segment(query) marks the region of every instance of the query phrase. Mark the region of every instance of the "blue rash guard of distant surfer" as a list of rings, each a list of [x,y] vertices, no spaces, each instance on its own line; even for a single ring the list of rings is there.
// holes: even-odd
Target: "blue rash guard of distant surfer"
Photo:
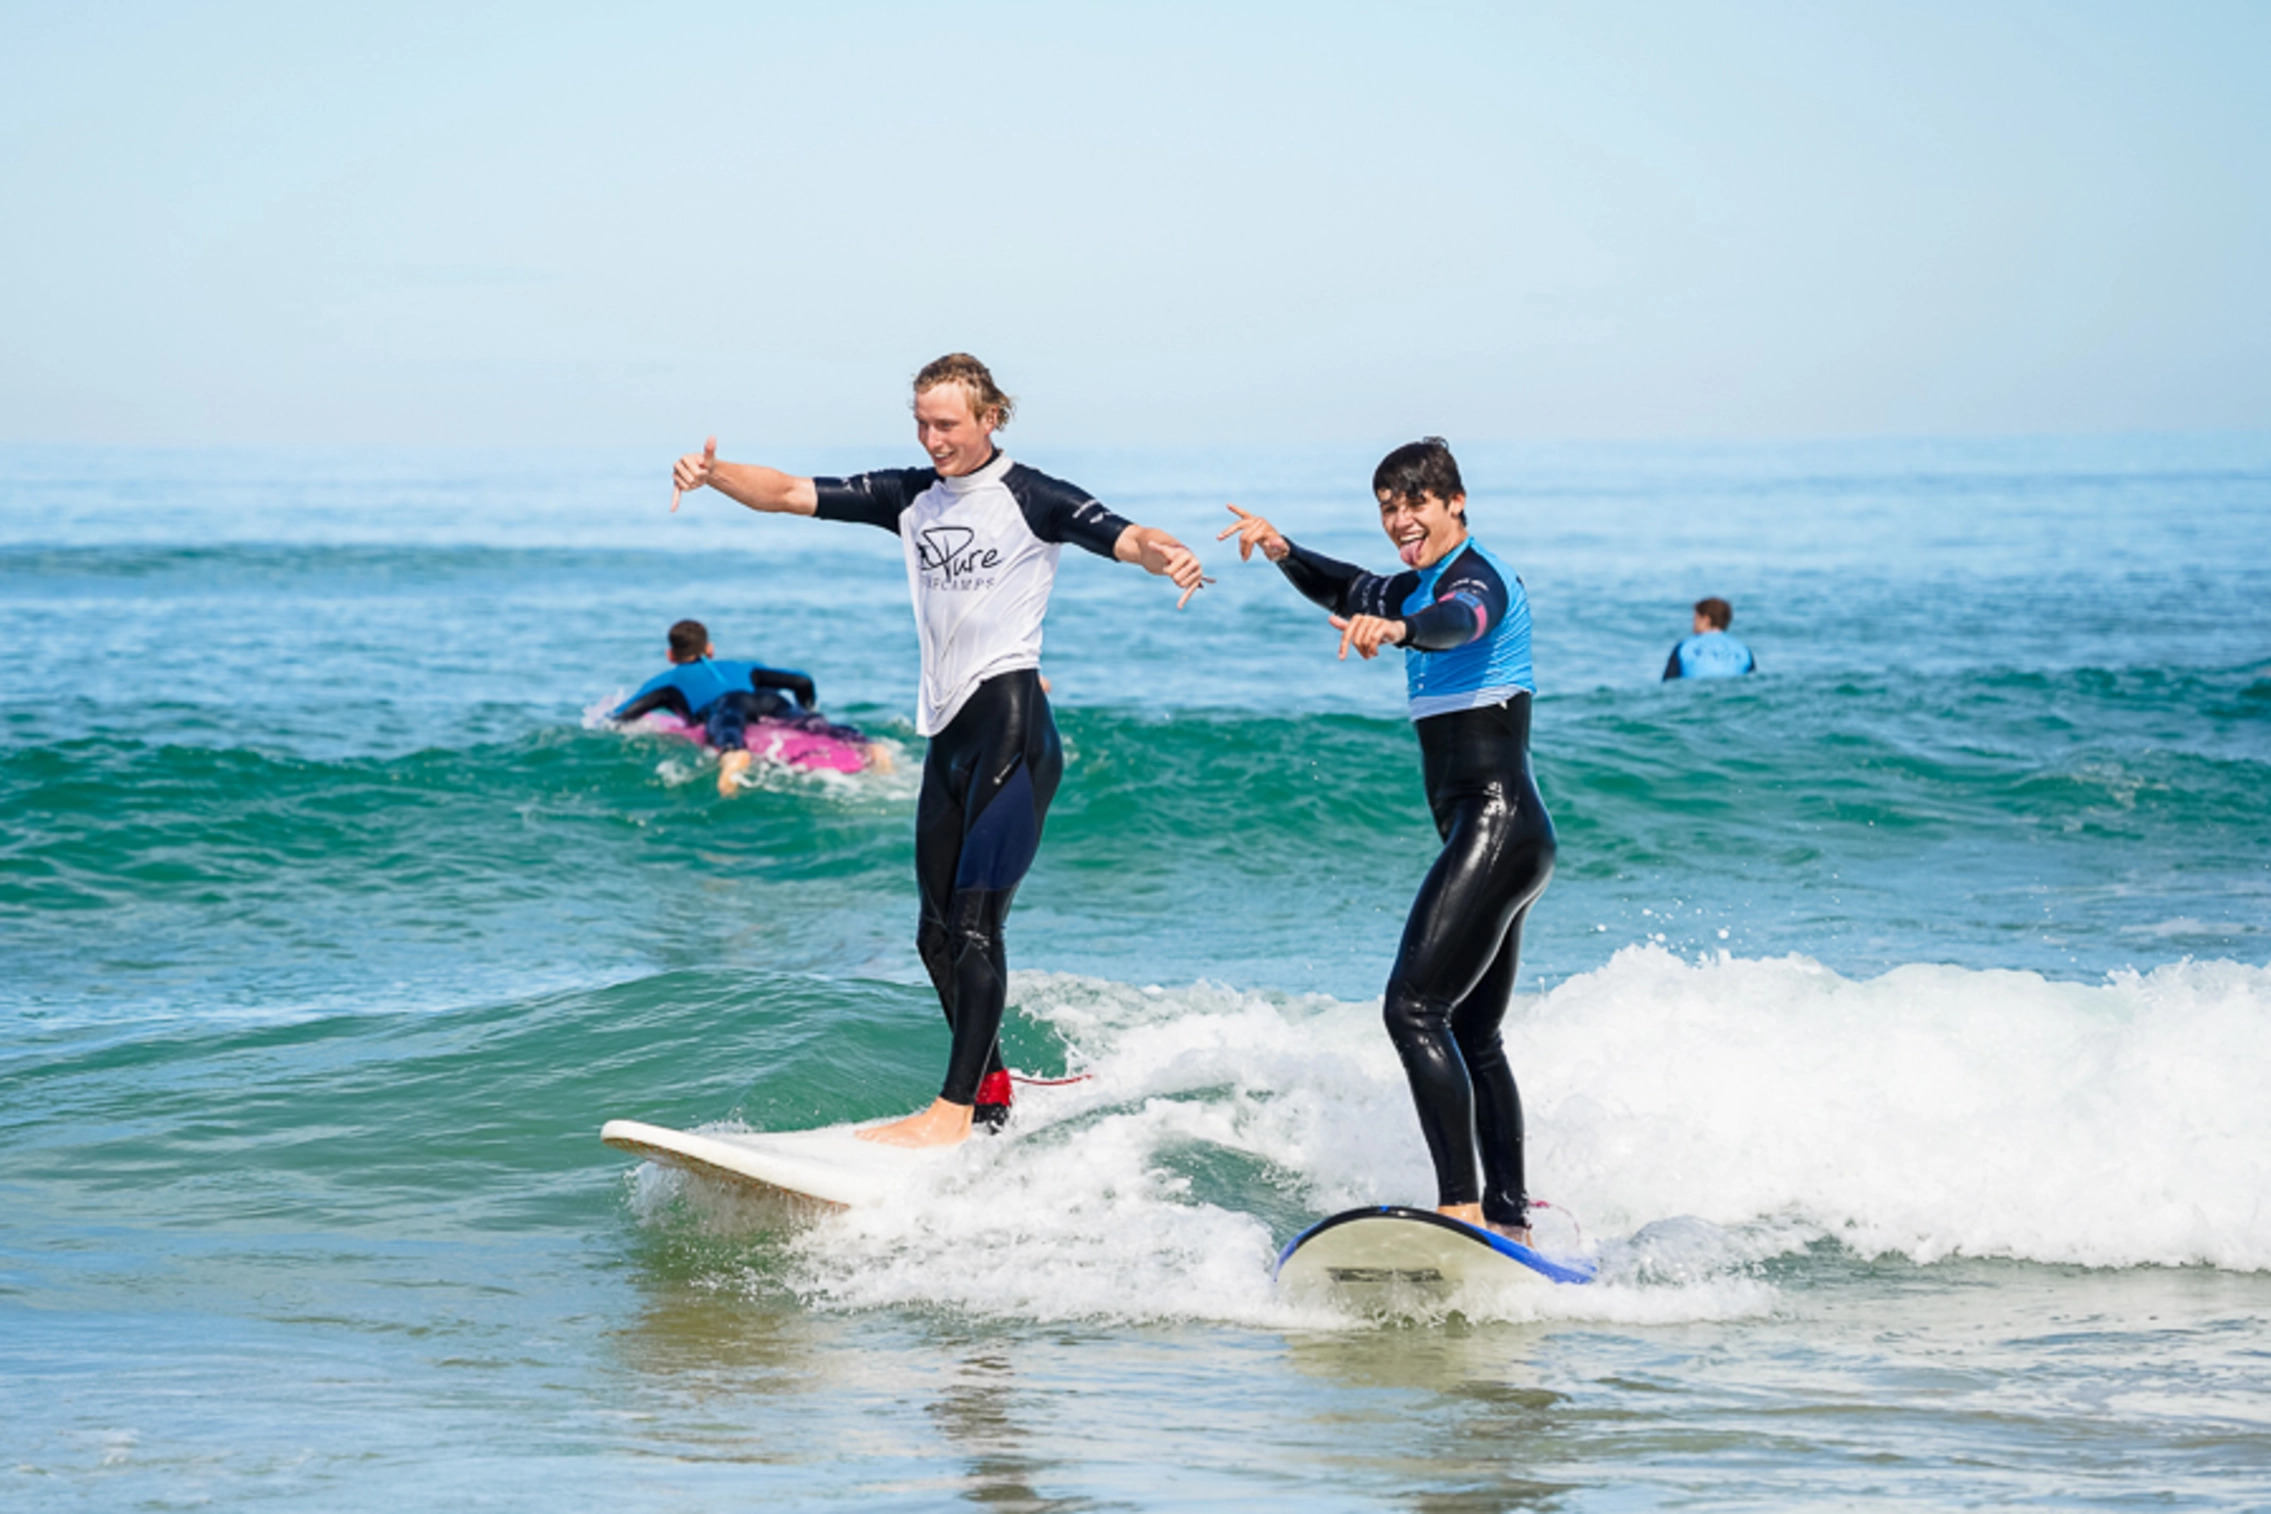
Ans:
[[[1520,579],[1467,532],[1463,483],[1447,444],[1431,437],[1395,450],[1379,465],[1373,481],[1383,526],[1407,570],[1384,577],[1297,547],[1263,519],[1233,507],[1242,557],[1259,547],[1301,593],[1330,611],[1343,645],[1369,659],[1387,645],[1404,646],[1410,712],[1420,741],[1427,798],[1443,846],[1413,903],[1384,996],[1384,1018],[1408,1077],[1435,1170],[1440,1212],[1529,1241],[1521,1105],[1500,1032],[1516,976],[1523,920],[1552,875],[1555,833],[1532,774],[1528,740],[1533,689],[1528,598]]]
[[[917,945],[952,1031],[948,1068],[940,1094],[928,1110],[862,1134],[893,1145],[926,1146],[958,1143],[981,1117],[991,1126],[1007,1118],[1011,1084],[998,1047],[1008,979],[1002,929],[1010,902],[1037,852],[1045,816],[1062,771],[1062,754],[1039,668],[1043,622],[1064,543],[1171,578],[1187,601],[1206,580],[1196,556],[1165,531],[1132,524],[1075,487],[1014,463],[995,448],[994,434],[1008,419],[1013,405],[978,359],[959,352],[933,361],[913,381],[917,437],[933,466],[819,480],[716,459],[714,437],[701,453],[680,458],[673,476],[679,491],[710,486],[749,508],[868,524],[894,533],[902,545],[922,656],[917,731],[930,739],[916,820],[916,866],[921,906]]]
[[[1750,648],[1728,632],[1734,609],[1724,598],[1710,597],[1698,601],[1693,608],[1693,633],[1674,647],[1663,670],[1662,681],[1737,677],[1756,672],[1756,660]]]
[[[701,730],[703,740],[720,753],[719,793],[729,797],[736,791],[738,775],[749,767],[753,756],[744,744],[748,726],[755,721],[771,721],[824,731],[842,741],[868,745],[854,728],[827,724],[818,715],[815,683],[807,674],[756,663],[720,660],[703,623],[689,619],[674,623],[667,636],[670,667],[647,682],[608,717],[623,723],[662,710]]]

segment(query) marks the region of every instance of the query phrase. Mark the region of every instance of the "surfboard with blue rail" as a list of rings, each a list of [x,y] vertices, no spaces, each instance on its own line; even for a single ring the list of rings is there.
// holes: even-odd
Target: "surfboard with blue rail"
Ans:
[[[1595,1280],[1597,1265],[1587,1257],[1560,1258],[1430,1210],[1384,1205],[1350,1210],[1324,1219],[1293,1238],[1278,1255],[1275,1271],[1277,1285],[1288,1296],[1324,1299],[1361,1309],[1394,1309],[1444,1302],[1472,1284],[1493,1288],[1534,1284],[1589,1284]]]

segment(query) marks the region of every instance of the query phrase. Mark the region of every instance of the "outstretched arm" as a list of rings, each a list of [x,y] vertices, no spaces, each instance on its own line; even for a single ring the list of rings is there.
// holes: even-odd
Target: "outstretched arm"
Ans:
[[[665,709],[681,720],[691,720],[691,712],[685,694],[674,686],[667,684],[636,696],[614,711],[608,719],[617,722],[626,722],[638,719],[658,709]]]
[[[1184,591],[1177,602],[1177,609],[1185,607],[1198,589],[1215,580],[1206,576],[1197,556],[1170,534],[1160,529],[1131,524],[1121,532],[1114,545],[1113,554],[1117,560],[1137,564],[1153,575],[1168,577]]]
[[[1377,610],[1385,607],[1384,580],[1357,567],[1294,545],[1267,520],[1233,505],[1225,506],[1238,520],[1218,534],[1219,541],[1238,535],[1241,559],[1248,562],[1256,549],[1277,566],[1297,592],[1336,615],[1346,615],[1358,610]]]
[[[764,466],[720,461],[716,455],[716,437],[709,437],[702,452],[683,455],[674,466],[672,511],[678,510],[681,494],[708,486],[751,509],[764,512],[813,515],[817,508],[817,493],[813,479],[792,475]]]
[[[1339,655],[1344,660],[1352,646],[1365,659],[1373,658],[1384,646],[1406,644],[1410,629],[1405,618],[1378,613],[1403,600],[1412,580],[1410,574],[1389,580],[1292,544],[1267,520],[1229,504],[1238,521],[1218,534],[1218,541],[1237,533],[1242,560],[1249,560],[1257,548],[1280,569],[1298,592],[1331,612],[1330,623],[1342,633]]]

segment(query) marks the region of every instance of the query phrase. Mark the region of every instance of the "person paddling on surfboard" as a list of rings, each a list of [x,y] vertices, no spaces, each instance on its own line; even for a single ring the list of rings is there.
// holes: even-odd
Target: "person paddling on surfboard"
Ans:
[[[1181,587],[1180,609],[1207,580],[1195,554],[1165,531],[1130,523],[1078,488],[1012,461],[993,442],[1014,407],[978,358],[955,352],[927,364],[913,380],[916,434],[932,466],[817,479],[718,459],[715,438],[674,466],[678,493],[708,486],[754,510],[866,523],[901,538],[922,655],[917,730],[930,739],[917,811],[916,864],[921,907],[916,944],[952,1029],[951,1051],[941,1094],[926,1111],[861,1133],[867,1139],[908,1146],[948,1145],[966,1139],[975,1120],[997,1129],[1006,1120],[1012,1091],[997,1041],[1007,993],[1003,925],[1013,894],[1033,860],[1062,767],[1061,747],[1038,671],[1043,622],[1063,543],[1140,567]]]
[[[808,674],[754,663],[719,660],[705,625],[689,618],[672,624],[667,638],[669,669],[651,678],[607,717],[613,722],[628,722],[662,709],[701,729],[702,739],[720,754],[717,788],[722,797],[736,794],[739,775],[751,765],[752,754],[744,745],[746,730],[752,720],[803,720],[817,715],[816,687]],[[850,739],[859,735],[846,727],[837,727]]]
[[[1409,708],[1419,738],[1427,796],[1443,846],[1413,904],[1384,996],[1384,1018],[1408,1077],[1437,1177],[1439,1213],[1530,1243],[1520,1101],[1499,1033],[1515,981],[1523,920],[1552,875],[1555,832],[1532,775],[1528,739],[1533,691],[1530,609],[1521,579],[1469,535],[1463,483],[1449,446],[1432,436],[1390,452],[1372,477],[1382,526],[1406,567],[1392,577],[1374,575],[1294,545],[1265,519],[1230,506],[1242,561],[1259,549],[1302,594],[1330,611],[1343,660],[1352,648],[1368,660],[1390,645],[1405,648]]]

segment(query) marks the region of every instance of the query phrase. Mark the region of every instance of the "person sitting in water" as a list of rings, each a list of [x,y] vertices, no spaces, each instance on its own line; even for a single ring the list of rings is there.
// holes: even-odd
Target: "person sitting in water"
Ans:
[[[1710,597],[1698,601],[1694,607],[1693,633],[1674,647],[1665,667],[1662,680],[1718,678],[1740,676],[1756,672],[1756,661],[1749,647],[1727,633],[1732,617],[1732,605],[1724,598]]]
[[[751,662],[718,660],[709,634],[701,622],[689,619],[676,622],[668,632],[669,669],[648,681],[608,717],[622,723],[662,709],[691,725],[702,726],[704,740],[720,753],[719,793],[730,798],[753,757],[744,744],[748,724],[753,720],[804,721],[817,715],[816,685],[808,675]]]

